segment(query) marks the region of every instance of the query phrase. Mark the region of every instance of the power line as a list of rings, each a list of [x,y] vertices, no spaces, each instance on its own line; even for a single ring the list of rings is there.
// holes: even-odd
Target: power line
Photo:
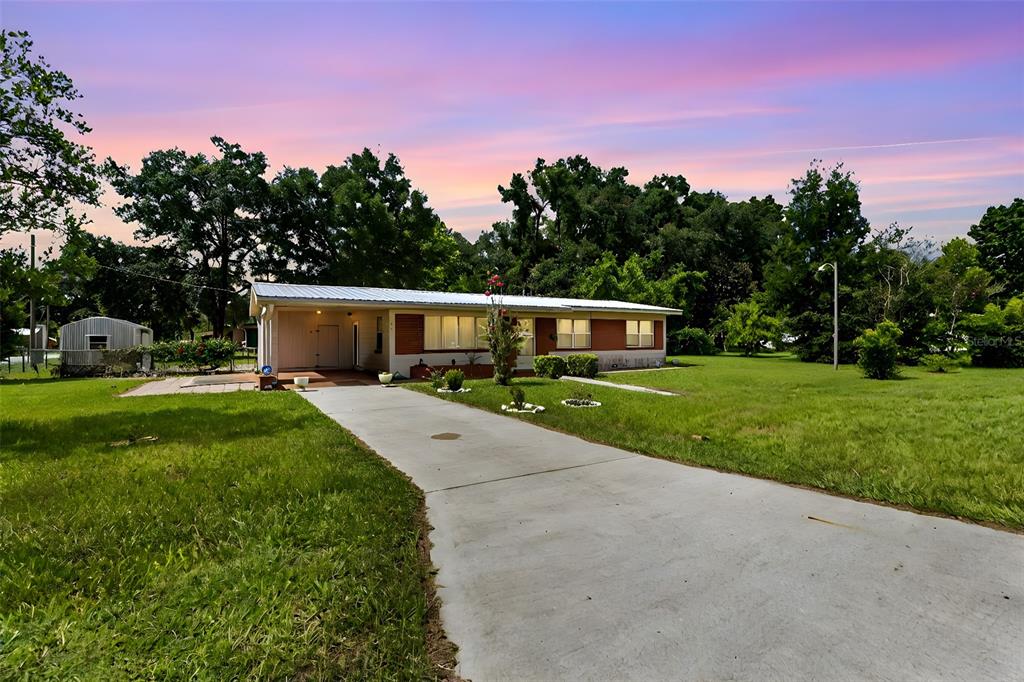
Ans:
[[[138,272],[132,270],[105,265],[97,263],[98,267],[127,274],[151,279],[168,283],[177,284],[182,286],[219,291],[234,294],[240,293],[238,291],[216,287],[179,281]]]

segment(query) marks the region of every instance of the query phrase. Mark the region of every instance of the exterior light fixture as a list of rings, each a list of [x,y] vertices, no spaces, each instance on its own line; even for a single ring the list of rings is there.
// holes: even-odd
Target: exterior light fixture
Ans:
[[[822,272],[829,268],[833,270],[834,280],[833,305],[833,364],[834,370],[838,370],[839,360],[839,315],[838,292],[838,261],[830,263],[825,263],[817,268],[817,272]]]

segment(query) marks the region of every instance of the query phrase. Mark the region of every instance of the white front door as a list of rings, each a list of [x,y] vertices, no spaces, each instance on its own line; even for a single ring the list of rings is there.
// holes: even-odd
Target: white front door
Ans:
[[[340,357],[339,341],[340,343],[339,329],[339,325],[318,325],[316,334],[317,338],[316,366],[326,368],[335,368],[339,367]]]

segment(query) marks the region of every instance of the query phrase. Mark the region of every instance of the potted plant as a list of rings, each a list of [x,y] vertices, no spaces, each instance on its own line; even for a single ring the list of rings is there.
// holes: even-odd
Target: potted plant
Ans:
[[[385,386],[391,385],[394,379],[394,374],[391,372],[382,371],[378,373],[378,379],[381,384]]]

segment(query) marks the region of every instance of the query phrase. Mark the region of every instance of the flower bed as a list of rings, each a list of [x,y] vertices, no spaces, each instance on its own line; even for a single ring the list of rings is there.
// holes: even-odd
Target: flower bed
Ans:
[[[500,410],[511,413],[538,413],[542,412],[546,409],[542,406],[529,403],[524,403],[521,409],[511,405],[502,404]]]
[[[561,404],[568,407],[579,408],[591,408],[600,407],[602,403],[594,400],[569,398],[561,401]]]

